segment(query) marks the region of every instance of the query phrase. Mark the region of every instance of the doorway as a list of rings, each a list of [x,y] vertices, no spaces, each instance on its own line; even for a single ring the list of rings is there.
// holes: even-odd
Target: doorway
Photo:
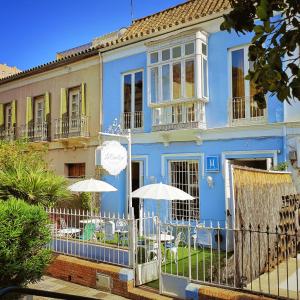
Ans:
[[[132,164],[132,191],[134,191],[143,185],[143,162],[141,161],[133,161]],[[142,199],[136,198],[132,198],[132,204],[133,206],[135,219],[139,219],[142,215],[143,207],[143,203]]]

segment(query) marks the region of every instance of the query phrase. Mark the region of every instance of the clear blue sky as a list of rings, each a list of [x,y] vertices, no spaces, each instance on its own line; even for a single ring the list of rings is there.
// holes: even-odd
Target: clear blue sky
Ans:
[[[131,20],[130,0],[0,0],[1,23],[0,30],[0,63],[5,63],[12,66],[16,66],[23,70],[30,68],[55,59],[56,52],[71,48],[88,42],[93,38],[129,25]],[[134,6],[134,18],[139,18],[151,14],[180,3],[185,2],[185,0],[133,0]]]

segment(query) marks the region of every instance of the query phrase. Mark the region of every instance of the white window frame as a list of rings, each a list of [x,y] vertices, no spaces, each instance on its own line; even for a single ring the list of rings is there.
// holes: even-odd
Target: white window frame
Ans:
[[[168,160],[168,181],[171,186],[172,184],[172,179],[171,164],[174,163],[182,163],[193,164],[197,164],[198,166],[198,174],[197,172],[198,179],[197,177],[198,185],[197,184],[198,191],[198,199],[196,198],[198,200],[198,204],[196,206],[199,210],[195,213],[199,216],[196,218],[190,218],[194,220],[199,220],[200,218],[200,164],[199,160],[191,159],[171,159],[173,160]],[[187,179],[188,177],[188,189],[190,194],[190,190],[193,185],[194,184],[190,184],[190,170],[188,166]],[[177,218],[173,216],[173,203],[170,203],[170,214],[169,214],[171,219],[175,219]],[[186,212],[186,215],[189,216],[189,212]],[[191,215],[193,216],[193,211]],[[192,200],[190,201],[194,201],[196,200]]]
[[[78,115],[74,118],[80,118],[81,112],[81,106],[80,108],[81,102],[81,91],[80,87],[73,87],[75,88],[71,88],[68,90],[68,94],[69,110],[69,119],[71,120],[73,117],[72,101],[72,97],[75,95],[78,95]]]
[[[208,70],[207,73],[207,95],[203,96],[203,87],[204,83],[203,76],[203,59],[206,59],[207,63],[207,71],[208,69],[208,53],[205,56],[202,52],[202,44],[206,44],[206,52],[208,52],[207,40],[203,40],[199,41],[194,35],[172,41],[161,46],[160,45],[150,48],[147,55],[147,69],[148,79],[147,83],[148,87],[147,92],[148,106],[156,106],[163,105],[167,103],[171,104],[177,102],[192,101],[190,100],[201,99],[206,102],[209,96],[208,93]],[[186,92],[186,71],[185,66],[187,61],[194,61],[194,97],[187,97]],[[179,62],[181,65],[181,96],[177,99],[173,99],[173,65]],[[170,99],[165,101],[162,97],[162,66],[168,64],[170,67]],[[151,69],[158,66],[158,97],[157,102],[151,102]],[[194,54],[184,55],[185,51],[185,45],[189,44],[194,43]],[[179,46],[181,47],[181,57],[177,58],[172,58],[172,53],[174,48]],[[170,59],[168,60],[162,61],[162,52],[170,48]],[[158,62],[154,63],[151,63],[151,54],[158,52]]]
[[[250,95],[250,81],[245,79],[244,78],[245,102],[245,118],[241,118],[235,119],[233,121],[232,112],[232,103],[233,99],[232,90],[232,53],[239,50],[243,49],[244,53],[244,75],[246,76],[250,67],[248,56],[249,48],[250,44],[244,44],[228,49],[228,68],[229,80],[228,84],[229,88],[229,101],[228,105],[230,120],[231,124],[232,122],[241,123],[247,123],[252,119],[256,121],[255,118],[252,118],[250,108],[251,110]],[[262,120],[263,121],[267,120],[267,108],[265,108],[264,111],[264,115],[258,118],[258,120]]]
[[[126,75],[131,75],[131,88],[132,86],[131,93],[131,113],[135,114],[135,74],[138,73],[142,73],[142,82],[143,86],[142,91],[142,109],[141,113],[143,116],[144,110],[144,70],[142,69],[135,69],[121,74],[121,111],[123,115],[124,113],[125,104],[124,101],[125,101],[124,96],[124,79]],[[136,129],[134,126],[134,118],[131,118],[131,129],[135,129],[136,130],[143,129],[144,125],[144,123],[142,120],[142,127],[138,127]]]
[[[40,125],[45,121],[44,119],[45,105],[45,101],[44,97],[40,96],[42,97],[35,97],[34,100],[35,109],[33,110],[35,111],[34,122],[35,125]],[[38,114],[39,110],[38,112],[38,105],[41,104],[42,104],[42,111],[41,109],[42,113],[41,120],[43,121],[39,122],[38,121],[38,116],[39,118]]]
[[[12,122],[12,107],[11,103],[5,105],[5,129],[12,129],[13,125]],[[9,119],[10,117],[10,122],[8,121]]]

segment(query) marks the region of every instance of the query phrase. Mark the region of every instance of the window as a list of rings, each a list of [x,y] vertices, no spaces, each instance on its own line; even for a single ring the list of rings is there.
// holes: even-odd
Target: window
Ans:
[[[132,128],[143,128],[143,71],[138,71],[130,73],[123,75],[123,128],[127,129]]]
[[[190,218],[195,220],[199,220],[199,176],[198,172],[199,168],[199,164],[198,161],[187,160],[185,161],[171,161],[169,164],[170,179],[171,185],[176,187],[192,195],[196,199],[189,201],[182,201],[176,200],[172,201],[171,210],[172,219],[183,220],[181,219],[188,220],[190,216]]]
[[[10,103],[5,105],[5,128],[7,129],[11,129],[13,124],[12,123],[12,107]]]
[[[68,163],[64,165],[66,165],[66,169],[67,177],[70,178],[81,178],[85,177],[85,163]]]
[[[74,120],[79,118],[81,114],[80,92],[80,88],[78,87],[67,90],[69,91],[68,92],[69,110],[69,117]]]
[[[265,109],[260,109],[257,107],[257,103],[253,100],[253,96],[256,88],[254,82],[249,82],[245,77],[249,69],[253,68],[253,62],[247,60],[248,54],[248,48],[241,48],[239,49],[235,49],[230,51],[231,71],[231,96],[232,102],[231,106],[232,114],[232,120],[251,120],[259,118],[264,117],[265,113]]]
[[[149,76],[149,102],[152,104],[157,104],[166,102],[170,102],[174,100],[188,100],[196,98],[208,97],[207,78],[207,51],[206,44],[202,43],[197,53],[196,52],[195,41],[193,41],[179,43],[171,47],[169,46],[153,52],[149,52],[148,64]],[[196,82],[195,78],[200,78],[199,84],[202,84],[202,87],[196,87]],[[200,66],[199,70],[196,70],[196,59],[200,60],[198,64]],[[196,94],[196,90],[200,90],[197,96]],[[203,92],[200,96],[200,92],[203,88]],[[200,73],[197,76],[196,72]]]
[[[34,108],[35,114],[34,123],[37,125],[41,125],[44,121],[44,114],[45,104],[44,97],[37,97],[35,98],[34,99]]]

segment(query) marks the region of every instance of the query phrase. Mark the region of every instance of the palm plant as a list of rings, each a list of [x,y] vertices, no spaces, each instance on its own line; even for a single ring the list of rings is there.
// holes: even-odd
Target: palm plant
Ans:
[[[11,197],[15,197],[23,200],[30,204],[41,204],[44,206],[52,206],[59,200],[67,198],[71,195],[70,194],[67,188],[67,182],[65,178],[61,176],[58,176],[49,170],[43,154],[36,151],[32,150],[23,144],[18,145],[16,144],[11,145],[12,153],[12,157],[5,160],[1,155],[6,152],[2,150],[8,146],[5,144],[1,144],[0,147],[0,199],[6,200]]]

